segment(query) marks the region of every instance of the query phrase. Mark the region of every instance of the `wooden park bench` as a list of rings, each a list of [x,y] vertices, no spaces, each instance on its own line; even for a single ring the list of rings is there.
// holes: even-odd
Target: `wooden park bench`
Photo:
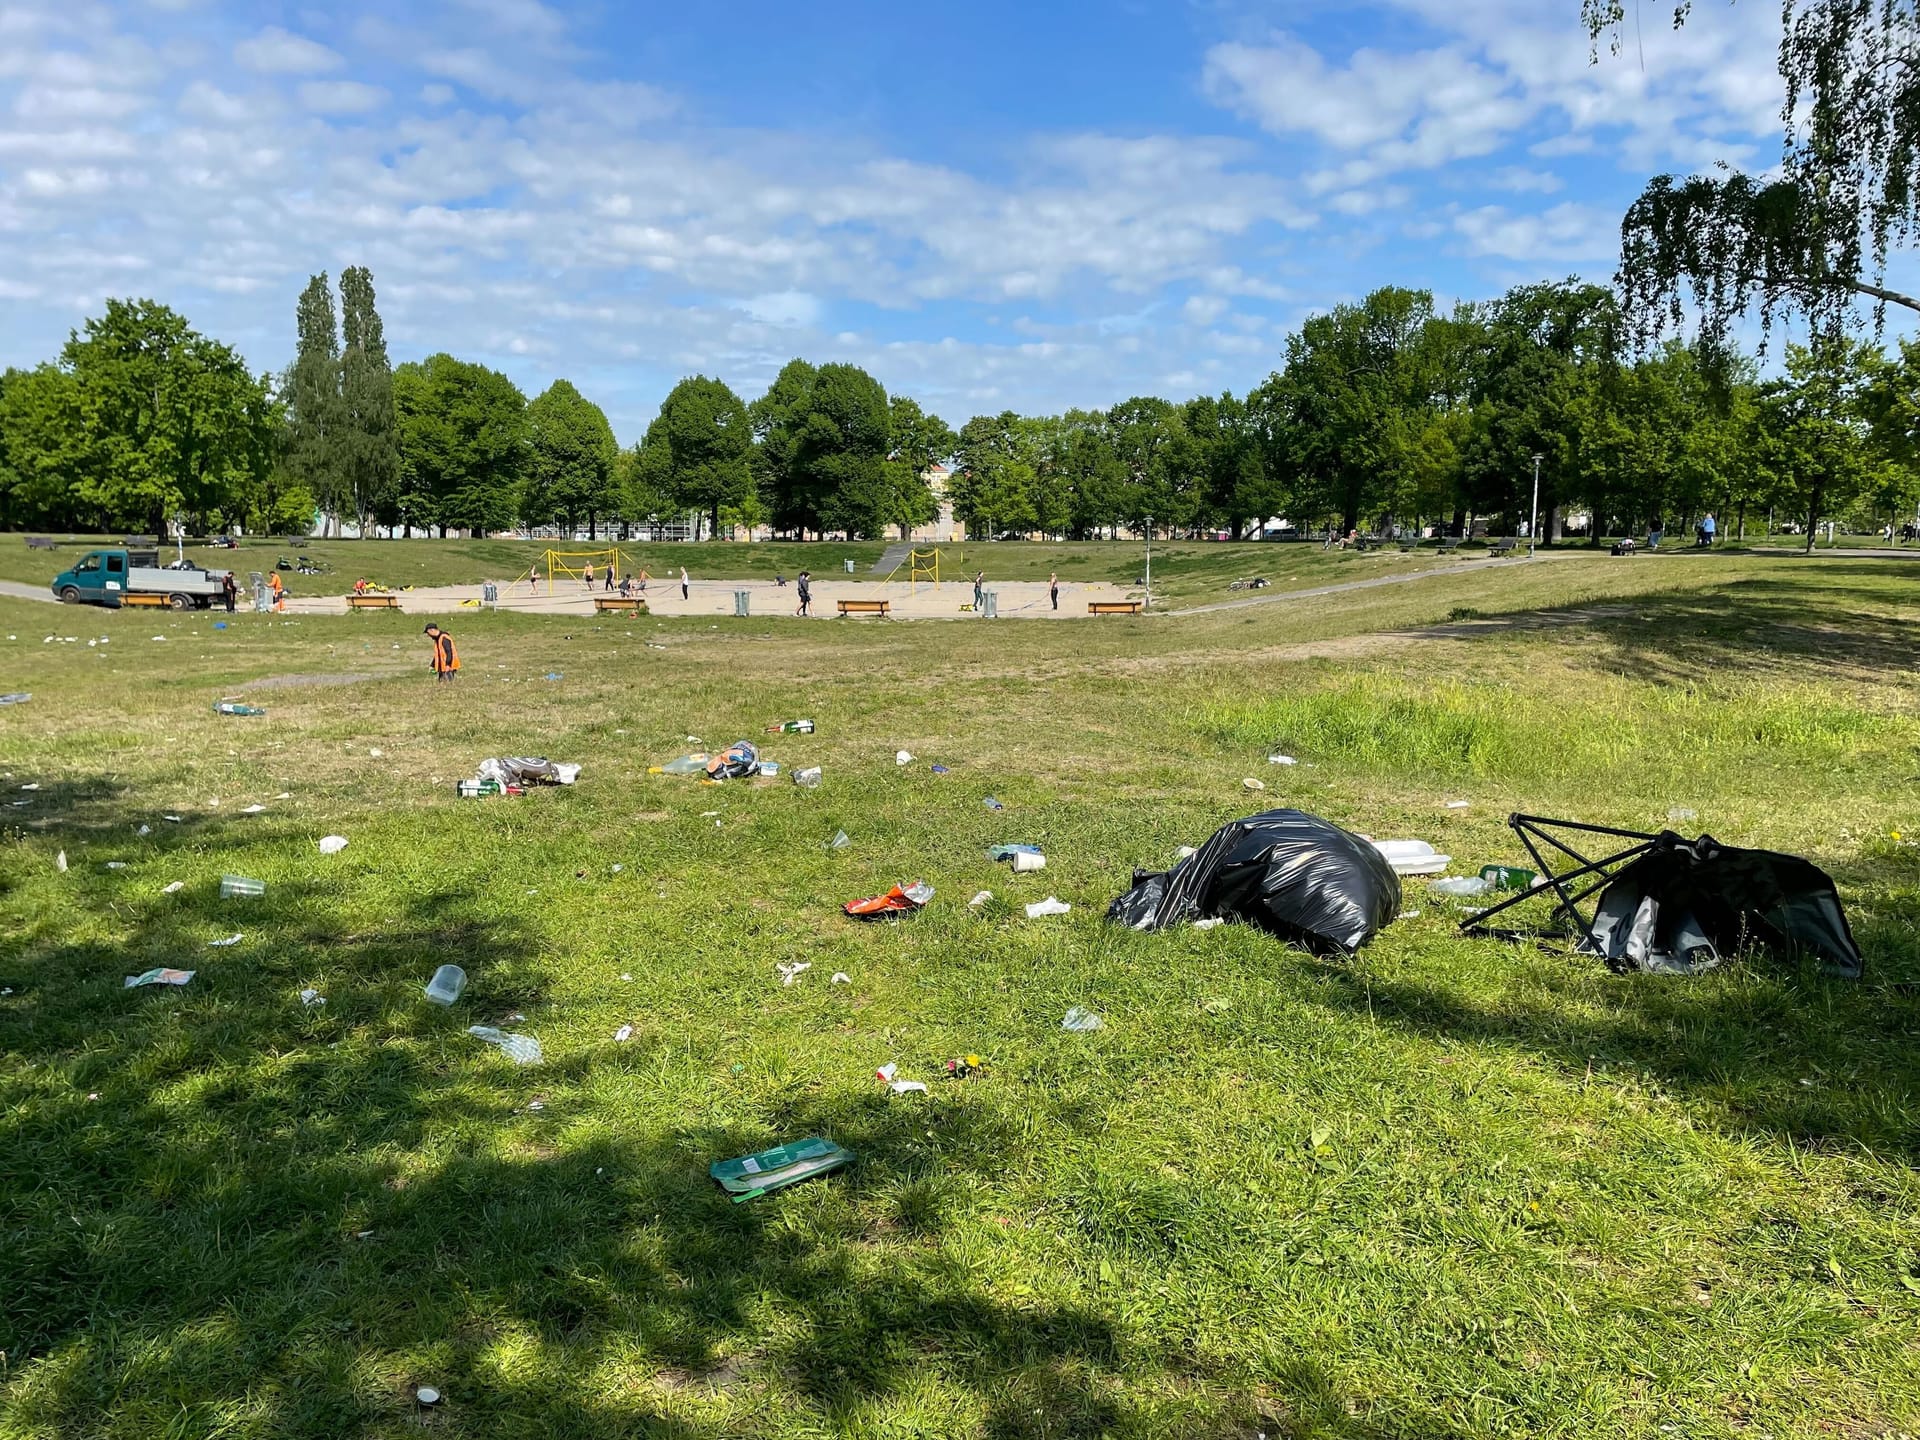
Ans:
[[[885,600],[841,599],[836,602],[839,616],[844,617],[855,614],[871,614],[889,618],[891,601]]]
[[[387,609],[396,610],[400,608],[398,597],[391,594],[370,594],[348,595],[347,602],[350,610],[378,610]]]
[[[607,613],[643,614],[648,613],[645,601],[636,596],[596,595],[594,599],[595,613]]]
[[[1144,602],[1137,600],[1123,600],[1119,601],[1089,601],[1086,609],[1089,615],[1110,614],[1141,614]]]
[[[1490,549],[1491,556],[1497,558],[1511,553],[1517,548],[1517,540],[1510,538],[1494,541]]]
[[[33,536],[29,535],[24,538],[29,549],[51,551],[57,549],[57,543],[49,537]]]

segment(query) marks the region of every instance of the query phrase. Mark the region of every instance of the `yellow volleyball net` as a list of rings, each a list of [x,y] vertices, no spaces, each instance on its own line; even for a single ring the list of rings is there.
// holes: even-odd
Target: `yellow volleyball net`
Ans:
[[[617,586],[623,576],[631,573],[632,568],[625,554],[616,548],[573,551],[546,550],[543,559],[550,596],[556,577],[586,585],[604,583],[608,575],[612,575],[612,585]]]

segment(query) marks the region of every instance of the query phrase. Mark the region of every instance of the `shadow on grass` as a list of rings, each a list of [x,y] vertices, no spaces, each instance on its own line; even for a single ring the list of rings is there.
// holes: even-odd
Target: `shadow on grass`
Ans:
[[[366,935],[315,918],[315,898],[287,886],[248,912],[246,949],[192,952],[202,971],[186,989],[122,989],[123,972],[182,933],[182,912],[157,902],[129,912],[120,943],[33,939],[7,966],[18,993],[0,1000],[0,1207],[11,1238],[0,1293],[0,1393],[21,1434],[341,1436],[387,1434],[709,1437],[800,1432],[953,1433],[1008,1440],[1055,1436],[1446,1435],[1437,1417],[1402,1430],[1359,1421],[1309,1356],[1257,1378],[1137,1334],[1078,1286],[1064,1257],[1053,1295],[994,1284],[992,1259],[950,1233],[1027,1143],[1018,1123],[954,1090],[952,1104],[903,1107],[875,1094],[725,1093],[650,1127],[608,1130],[604,1107],[572,1114],[570,1097],[598,1066],[619,1066],[641,1084],[645,1052],[555,1054],[540,1070],[516,1069],[462,1032],[541,1002],[545,984],[532,931],[459,889],[419,896]],[[708,1163],[814,1132],[834,1136],[860,1157],[851,1171],[736,1207],[706,1177]],[[453,1013],[424,1004],[419,984],[445,958],[465,964],[476,983]],[[328,1006],[302,1008],[298,985],[325,974]],[[202,897],[187,913],[197,934],[220,908]],[[412,1397],[425,1382],[446,1398],[428,1413]],[[536,1115],[527,1096],[554,1095]]]

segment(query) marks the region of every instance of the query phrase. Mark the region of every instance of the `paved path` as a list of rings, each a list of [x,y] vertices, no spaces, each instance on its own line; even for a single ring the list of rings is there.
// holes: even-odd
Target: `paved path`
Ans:
[[[0,596],[44,601],[51,603],[59,603],[47,585],[34,586],[17,582],[0,581]]]
[[[1247,607],[1399,584],[1438,577],[1454,576],[1494,569],[1506,570],[1516,566],[1547,561],[1577,559],[1597,552],[1556,551],[1537,554],[1532,560],[1522,556],[1495,561],[1461,557],[1453,563],[1437,565],[1433,568],[1317,587],[1282,591],[1249,598],[1171,610],[1164,613],[1181,616],[1221,612]]]

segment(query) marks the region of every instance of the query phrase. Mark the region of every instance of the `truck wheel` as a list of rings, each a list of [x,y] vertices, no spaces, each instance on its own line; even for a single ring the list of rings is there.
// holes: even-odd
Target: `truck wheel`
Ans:
[[[62,589],[59,596],[62,603],[69,604],[77,604],[80,598],[80,593],[76,586],[67,586]]]
[[[192,598],[187,595],[178,593],[170,595],[168,603],[174,611],[185,611],[191,609],[193,604]]]

